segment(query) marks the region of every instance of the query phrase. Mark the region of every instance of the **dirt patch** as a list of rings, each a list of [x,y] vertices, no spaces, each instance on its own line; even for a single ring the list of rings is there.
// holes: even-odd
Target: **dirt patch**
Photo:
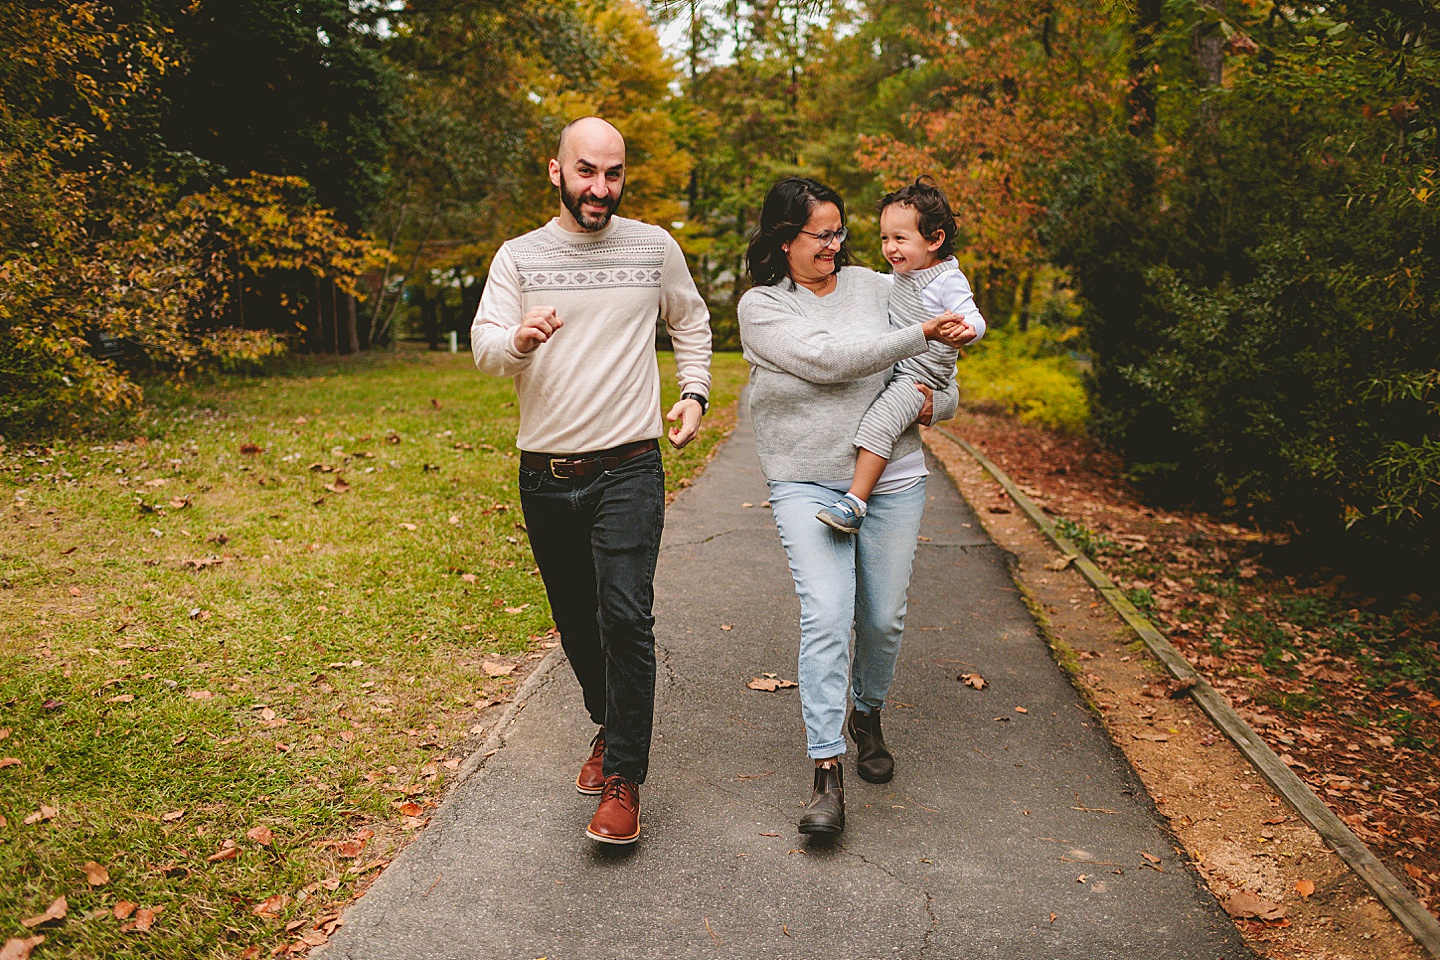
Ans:
[[[924,436],[994,540],[1017,558],[1015,577],[1073,682],[1094,706],[1112,736],[1131,761],[1174,832],[1180,852],[1190,858],[1222,904],[1226,903],[1248,943],[1265,957],[1347,960],[1418,960],[1426,956],[1365,885],[1272,790],[1190,699],[1170,697],[1164,672],[1124,623],[1074,569],[1050,570],[1059,553],[980,466],[945,434],[931,429]]]

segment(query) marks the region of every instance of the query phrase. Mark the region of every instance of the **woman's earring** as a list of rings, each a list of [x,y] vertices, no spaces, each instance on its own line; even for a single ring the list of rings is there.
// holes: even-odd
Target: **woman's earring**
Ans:
[[[789,246],[788,244],[782,244],[782,252],[788,254]]]

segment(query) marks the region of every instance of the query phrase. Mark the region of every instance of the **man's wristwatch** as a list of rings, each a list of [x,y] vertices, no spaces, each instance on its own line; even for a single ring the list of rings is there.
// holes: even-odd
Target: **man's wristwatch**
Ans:
[[[698,402],[702,410],[702,416],[708,412],[708,397],[695,392],[687,392],[682,394],[680,399],[690,399]]]

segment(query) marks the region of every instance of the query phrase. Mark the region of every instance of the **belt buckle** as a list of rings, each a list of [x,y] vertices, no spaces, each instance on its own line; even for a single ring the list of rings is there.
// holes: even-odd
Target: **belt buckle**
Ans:
[[[549,461],[549,468],[552,475],[557,479],[573,479],[577,475],[571,472],[577,465],[566,459],[562,458],[551,458]]]

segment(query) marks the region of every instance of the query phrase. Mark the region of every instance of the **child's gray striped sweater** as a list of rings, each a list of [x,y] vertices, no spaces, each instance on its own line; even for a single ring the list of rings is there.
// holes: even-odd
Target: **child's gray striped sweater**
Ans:
[[[920,326],[892,329],[886,315],[890,284],[886,277],[863,267],[843,267],[834,291],[822,298],[788,280],[747,290],[739,305],[738,315],[744,356],[751,365],[749,401],[762,470],[769,481],[829,481],[853,475],[855,463],[854,435],[868,408],[884,389],[896,362],[925,353],[927,344]],[[952,383],[947,391],[935,393],[935,422],[953,417],[959,396]],[[912,425],[894,443],[895,458],[920,449],[918,430]]]

